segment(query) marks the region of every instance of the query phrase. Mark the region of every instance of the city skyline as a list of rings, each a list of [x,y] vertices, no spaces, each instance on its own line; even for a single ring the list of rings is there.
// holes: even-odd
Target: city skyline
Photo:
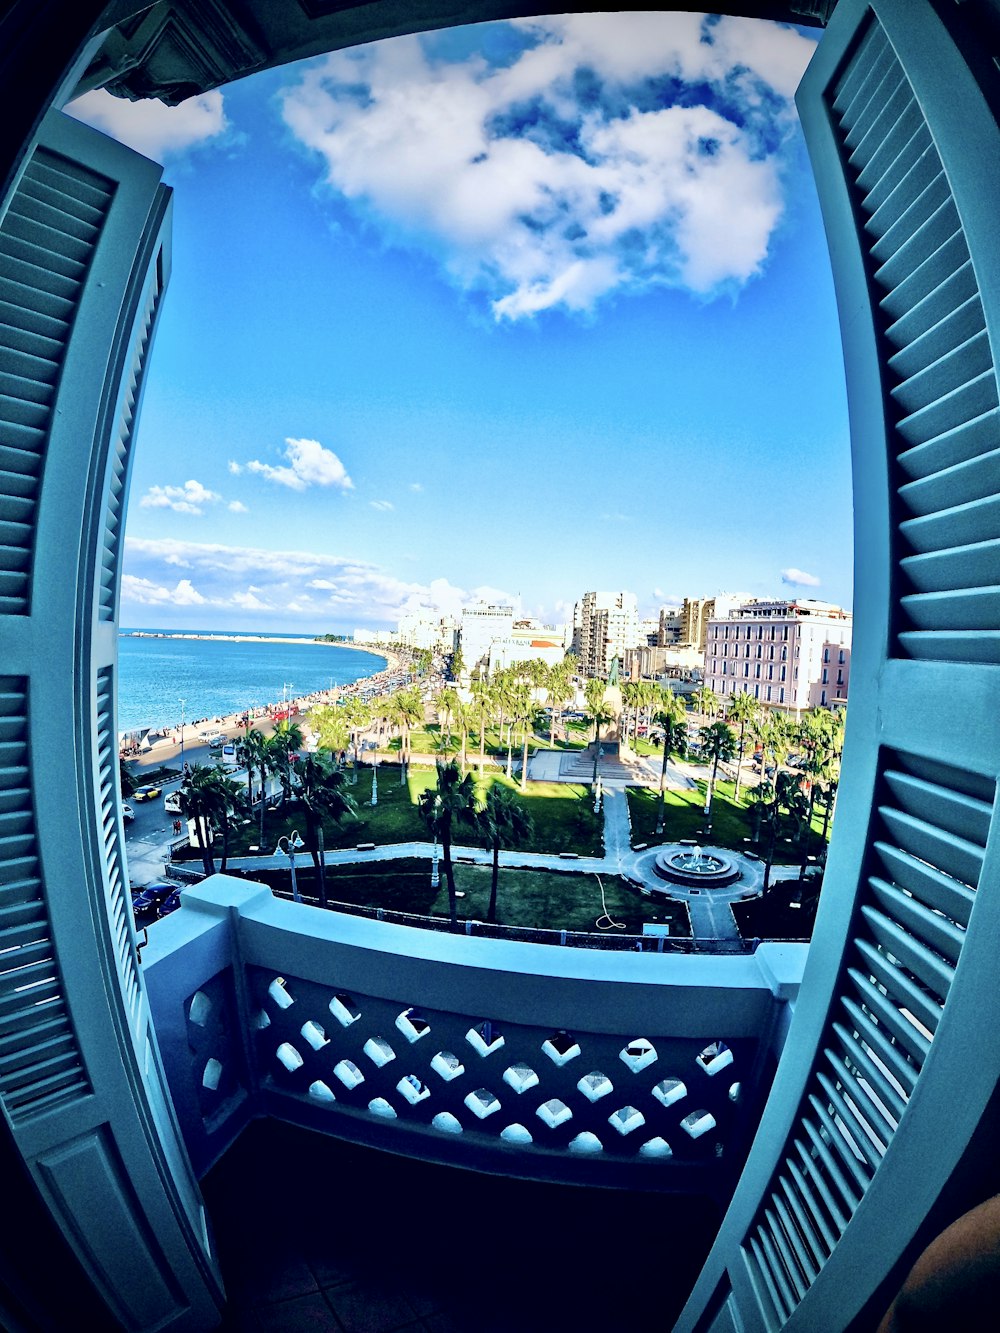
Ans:
[[[816,35],[750,20],[674,15],[596,15],[522,21],[390,41],[259,75],[171,110],[88,94],[76,112],[165,162],[175,194],[174,272],[152,358],[132,485],[120,615],[124,624],[340,632],[392,623],[407,606],[432,605],[449,614],[476,597],[511,600],[523,615],[564,622],[585,588],[632,588],[645,615],[664,603],[734,589],[759,596],[800,594],[851,606],[850,482],[840,348],[824,237],[790,96]]]

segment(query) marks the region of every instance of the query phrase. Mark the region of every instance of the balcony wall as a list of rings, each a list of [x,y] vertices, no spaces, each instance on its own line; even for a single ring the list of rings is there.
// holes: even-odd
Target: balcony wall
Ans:
[[[535,1179],[728,1196],[761,1113],[798,989],[807,946],[769,943],[744,956],[592,953],[503,940],[473,939],[351,917],[277,899],[265,887],[218,875],[184,891],[181,909],[153,927],[141,963],[170,1090],[196,1171],[202,1175],[252,1117],[267,1115],[418,1158]]]

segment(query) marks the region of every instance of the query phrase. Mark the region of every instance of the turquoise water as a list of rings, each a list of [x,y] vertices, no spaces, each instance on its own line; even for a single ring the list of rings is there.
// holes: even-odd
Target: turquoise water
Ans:
[[[130,637],[126,630],[119,637],[118,730],[127,731],[147,727],[178,726],[183,699],[185,721],[230,714],[281,700],[287,683],[287,697],[298,697],[376,673],[387,665],[383,655],[300,639],[295,642],[272,642]]]

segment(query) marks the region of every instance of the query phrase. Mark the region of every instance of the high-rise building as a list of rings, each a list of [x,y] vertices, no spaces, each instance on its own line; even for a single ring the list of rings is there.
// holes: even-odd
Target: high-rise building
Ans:
[[[581,674],[592,677],[602,677],[607,675],[614,657],[623,658],[626,652],[643,642],[639,621],[636,595],[628,592],[602,592],[592,591],[584,594],[574,607],[574,649],[579,659]]]
[[[460,631],[460,646],[465,669],[470,671],[479,664],[487,664],[492,641],[510,638],[514,621],[514,609],[511,605],[479,603],[462,608]]]
[[[748,692],[764,704],[796,712],[812,707],[844,705],[847,699],[852,637],[852,614],[840,607],[808,598],[748,603],[726,617],[709,620],[705,656],[705,683],[722,699],[741,692]]]

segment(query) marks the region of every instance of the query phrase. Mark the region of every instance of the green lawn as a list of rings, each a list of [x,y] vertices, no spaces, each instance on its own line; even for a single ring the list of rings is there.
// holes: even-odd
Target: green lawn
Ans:
[[[498,887],[498,923],[524,928],[641,935],[643,922],[670,923],[672,935],[690,934],[687,912],[682,904],[654,902],[629,889],[617,879],[603,877],[604,903],[597,875],[501,869]],[[430,888],[430,861],[408,858],[388,864],[375,862],[327,869],[327,888],[330,901],[437,917],[448,917],[447,889],[443,879],[438,890]],[[455,866],[459,919],[485,920],[491,883],[491,868],[459,864]],[[298,871],[298,887],[306,902],[316,897],[312,871]],[[611,920],[625,924],[625,929],[601,930],[596,923],[604,915],[605,905]],[[288,893],[290,886],[288,874],[259,875]]]
[[[654,834],[660,793],[647,789],[628,788],[628,796],[632,827],[632,842],[673,842],[693,838],[703,838],[715,845],[741,851],[749,849],[762,854],[765,849],[764,842],[745,841],[753,837],[754,825],[746,798],[747,787],[742,786],[738,805],[734,800],[735,784],[727,779],[716,782],[712,808],[711,834],[705,834],[706,824],[703,812],[707,782],[697,779],[695,789],[668,789],[666,795],[666,819],[663,835]],[[782,830],[777,841],[775,859],[780,862],[797,864],[801,850],[784,836],[787,816],[782,817]],[[816,811],[812,819],[813,842],[810,849],[814,855],[822,850],[822,816]]]
[[[354,847],[360,842],[375,842],[381,845],[412,841],[430,841],[430,836],[417,806],[420,792],[435,785],[434,770],[412,766],[405,785],[400,785],[398,765],[384,764],[378,768],[378,806],[371,807],[372,769],[367,767],[360,769],[357,786],[348,783],[346,790],[357,802],[357,817],[347,816],[340,827],[328,821],[323,829],[327,849]],[[534,833],[525,850],[555,853],[572,850],[584,855],[600,855],[602,850],[602,820],[593,811],[592,797],[584,785],[531,783],[522,798],[534,822]],[[303,832],[301,814],[294,806],[267,813],[263,846],[273,850],[279,837],[298,829]],[[230,839],[230,855],[241,855],[260,843],[257,821],[236,831]],[[486,773],[482,781],[473,773],[480,801],[495,781],[519,791],[516,781],[509,782],[500,772]],[[452,832],[455,844],[485,845],[470,826],[458,823]]]

